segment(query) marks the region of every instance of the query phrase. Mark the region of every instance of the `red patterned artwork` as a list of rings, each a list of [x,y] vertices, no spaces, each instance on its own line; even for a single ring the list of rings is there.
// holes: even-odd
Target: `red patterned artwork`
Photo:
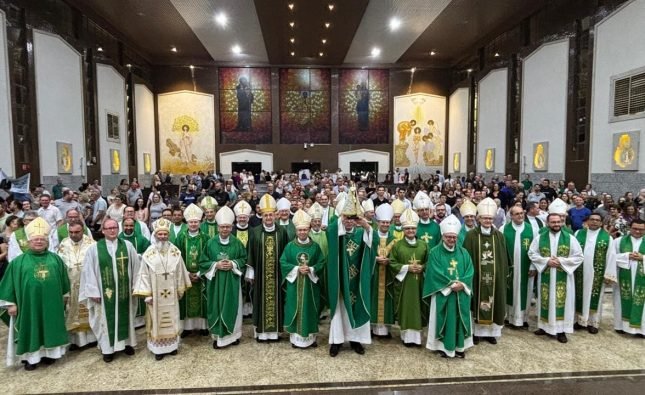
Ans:
[[[280,69],[280,109],[281,143],[286,144],[319,143],[331,143],[330,122],[330,69]]]
[[[339,143],[344,144],[387,144],[389,140],[389,109],[388,105],[389,95],[389,70],[342,69],[340,73],[339,106]]]
[[[219,68],[220,131],[222,144],[267,144],[272,142],[271,109],[271,77],[269,68]]]

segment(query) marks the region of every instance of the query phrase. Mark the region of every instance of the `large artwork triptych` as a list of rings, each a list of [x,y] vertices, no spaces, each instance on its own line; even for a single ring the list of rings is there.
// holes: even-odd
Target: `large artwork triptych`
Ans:
[[[267,144],[272,142],[271,103],[271,76],[269,68],[219,68],[220,125],[221,142],[225,144]]]
[[[314,143],[327,144],[331,143],[330,108],[331,73],[329,69],[280,69],[280,117],[281,143],[286,144]]]
[[[385,144],[389,142],[389,108],[388,104],[389,96],[389,74],[387,70],[344,69],[340,71],[339,110],[340,114],[339,125],[339,143],[344,144]]]

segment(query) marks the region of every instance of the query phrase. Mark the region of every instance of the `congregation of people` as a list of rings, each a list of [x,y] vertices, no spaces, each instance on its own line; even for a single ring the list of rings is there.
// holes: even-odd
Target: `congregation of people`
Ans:
[[[26,370],[53,363],[69,352],[98,350],[107,364],[120,355],[134,356],[138,329],[145,326],[146,345],[157,361],[178,353],[182,339],[190,336],[209,337],[215,351],[235,346],[243,340],[243,325],[252,325],[254,341],[271,344],[287,337],[293,349],[317,348],[322,325],[329,325],[329,355],[336,358],[345,345],[362,356],[366,345],[398,335],[403,347],[425,347],[445,358],[465,358],[466,350],[483,341],[494,345],[503,339],[504,328],[520,331],[534,330],[535,335],[565,343],[574,332],[597,334],[602,320],[610,320],[615,331],[626,338],[645,339],[645,274],[643,266],[645,221],[645,189],[618,197],[568,182],[543,179],[534,184],[527,174],[521,182],[510,175],[485,179],[483,175],[414,177],[396,168],[379,184],[373,172],[317,172],[300,174],[235,172],[229,180],[214,172],[186,174],[175,185],[171,176],[157,172],[145,189],[137,180],[125,181],[107,193],[97,180],[78,189],[67,188],[60,179],[49,191],[41,184],[28,195],[6,193],[0,202],[0,318],[8,325],[7,364],[23,364]],[[604,292],[611,292],[613,315],[602,314]]]

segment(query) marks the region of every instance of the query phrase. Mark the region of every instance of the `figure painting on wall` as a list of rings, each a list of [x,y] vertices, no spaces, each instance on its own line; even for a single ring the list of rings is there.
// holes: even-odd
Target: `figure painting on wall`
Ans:
[[[638,154],[640,136],[638,131],[634,131],[632,132],[623,132],[614,134],[613,141],[612,170],[638,170]]]
[[[388,106],[389,94],[389,70],[344,69],[339,71],[339,144],[383,144],[389,142],[389,110]]]
[[[409,167],[410,174],[433,175],[436,170],[443,170],[445,154],[445,144],[442,130],[445,123],[445,110],[446,102],[445,97],[423,94],[411,94],[413,95],[396,96],[394,102],[394,114],[395,128],[398,135],[394,145],[394,167]]]
[[[364,81],[363,83],[357,85],[356,90],[356,106],[358,129],[360,131],[369,131],[369,92]]]
[[[548,171],[548,142],[534,143],[533,156],[533,170],[537,172],[544,172]]]
[[[180,141],[180,156],[183,163],[187,165],[188,164],[196,161],[196,157],[192,152],[192,138],[190,135],[190,125],[184,124],[181,128],[182,131]]]
[[[272,138],[271,107],[271,75],[270,68],[224,67],[218,69],[219,93],[219,115],[221,142],[225,144],[263,144],[270,143]]]

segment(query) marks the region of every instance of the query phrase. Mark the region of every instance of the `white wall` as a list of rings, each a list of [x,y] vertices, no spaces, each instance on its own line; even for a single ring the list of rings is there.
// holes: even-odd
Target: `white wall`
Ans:
[[[391,170],[390,165],[390,154],[386,152],[364,149],[342,152],[338,153],[338,166],[344,174],[349,174],[351,162],[378,162],[378,169],[379,175],[385,175]],[[380,180],[383,177],[379,177]]]
[[[639,172],[645,172],[645,118],[635,119],[610,123],[610,103],[611,77],[640,68],[645,67],[645,23],[645,0],[635,0],[625,5],[616,12],[596,25],[593,73],[590,158],[591,173],[612,173],[612,160],[609,154],[612,148],[612,137],[615,132],[641,130],[641,137],[639,157]]]
[[[453,157],[455,152],[460,152],[461,156],[460,173],[467,173],[467,168],[468,160],[467,156],[468,148],[468,129],[469,107],[469,88],[459,88],[449,97],[449,135],[447,165],[447,173],[454,173],[453,166]]]
[[[126,101],[125,78],[112,67],[101,64],[97,64],[97,112],[99,119],[99,140],[101,161],[101,174],[103,177],[112,175],[110,149],[118,149],[120,152],[120,175],[127,177],[128,171],[127,139],[126,120]],[[119,142],[109,141],[107,135],[107,112],[118,115],[119,119],[119,131],[120,137]],[[112,184],[107,186],[111,188]]]
[[[479,81],[478,110],[478,124],[477,131],[478,135],[477,150],[477,173],[485,173],[485,150],[491,148],[495,148],[495,164],[494,173],[505,173],[507,110],[507,96],[508,74],[507,68],[492,70],[483,79]]]
[[[135,112],[137,144],[137,151],[138,174],[142,176],[145,172],[144,165],[143,153],[151,153],[151,173],[154,173],[157,169],[155,133],[154,100],[154,95],[144,84],[135,84]]]
[[[6,29],[6,20],[5,13],[0,10],[0,141],[5,142],[0,147],[0,168],[9,176],[15,176],[15,165],[13,147],[13,134],[11,114],[11,102],[9,80],[9,73]]]
[[[244,149],[228,152],[220,153],[220,164],[219,169],[222,174],[227,177],[232,174],[232,162],[261,162],[261,169],[270,172],[274,170],[273,161],[273,153],[253,150]]]
[[[543,45],[524,59],[523,66],[521,129],[521,158],[522,162],[521,171],[530,173],[534,171],[532,161],[534,143],[549,142],[548,162],[547,171],[551,173],[565,173],[565,151],[567,112],[567,99],[569,38]]]
[[[73,165],[73,176],[85,176],[85,163],[81,164],[81,158],[85,157],[84,117],[82,79],[82,63],[81,55],[67,43],[58,36],[34,30],[34,51],[37,113],[41,178],[58,176],[56,142],[63,142],[72,144]]]

